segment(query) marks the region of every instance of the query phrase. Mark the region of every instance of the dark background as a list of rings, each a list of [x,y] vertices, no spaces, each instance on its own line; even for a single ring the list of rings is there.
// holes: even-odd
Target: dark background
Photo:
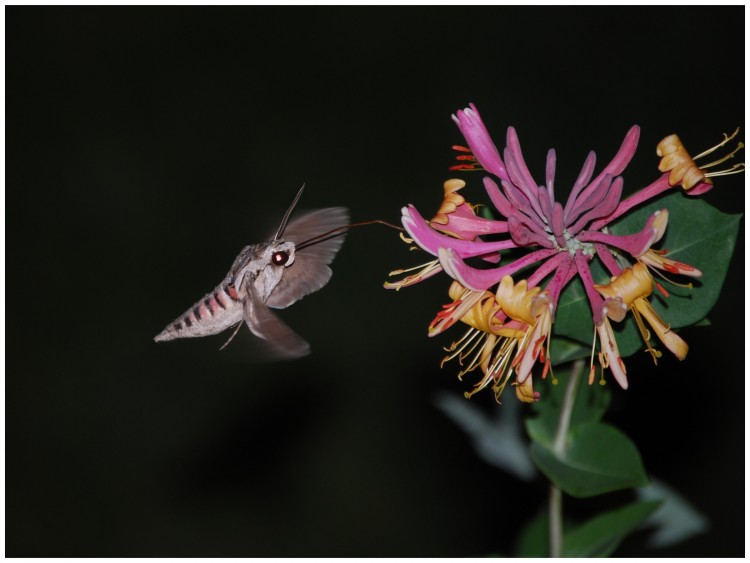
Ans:
[[[308,183],[301,207],[349,206],[353,219],[398,220],[400,207],[410,201],[429,214],[439,203],[453,144],[463,142],[449,115],[474,101],[499,144],[507,124],[517,127],[530,169],[541,179],[548,147],[558,149],[558,191],[572,184],[588,150],[597,150],[601,163],[612,156],[632,123],[642,126],[640,148],[624,177],[627,190],[657,178],[655,144],[674,131],[695,154],[744,123],[744,8],[358,7],[13,7],[6,12],[6,556],[458,556],[512,553],[513,539],[546,499],[542,479],[525,485],[479,460],[465,436],[433,403],[441,390],[460,396],[475,380],[456,381],[454,365],[440,371],[441,348],[461,331],[431,341],[425,326],[446,298],[445,277],[396,293],[381,289],[388,270],[419,263],[393,231],[377,226],[352,231],[334,263],[334,277],[327,287],[281,314],[313,347],[313,355],[294,362],[260,364],[246,358],[255,343],[247,333],[220,354],[224,336],[155,345],[153,336],[223,278],[238,251],[271,231],[299,185]],[[677,489],[713,522],[711,530],[671,549],[645,550],[642,533],[625,542],[618,555],[743,556],[744,545],[744,331],[737,317],[744,304],[744,231],[711,327],[684,330],[692,351],[683,365],[668,357],[655,369],[641,356],[629,359],[630,391],[610,386],[616,398],[609,418],[637,442],[648,470]],[[705,199],[726,212],[744,211],[743,176],[722,179]],[[472,400],[490,413],[496,408],[489,392]],[[476,182],[467,193],[479,202],[484,195]]]

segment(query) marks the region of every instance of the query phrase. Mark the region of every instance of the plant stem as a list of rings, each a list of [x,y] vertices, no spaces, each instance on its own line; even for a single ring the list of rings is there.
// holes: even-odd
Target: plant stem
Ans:
[[[576,395],[584,365],[583,360],[578,359],[574,362],[571,370],[562,404],[552,448],[554,453],[561,458],[565,455],[566,441]],[[562,492],[553,482],[550,486],[549,509],[549,537],[550,557],[562,557],[562,538],[563,534],[562,509]]]

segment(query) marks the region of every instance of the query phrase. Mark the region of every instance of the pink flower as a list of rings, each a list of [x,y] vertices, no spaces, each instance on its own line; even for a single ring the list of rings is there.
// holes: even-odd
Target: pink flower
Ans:
[[[694,162],[732,140],[728,135],[718,146],[692,159],[675,135],[659,143],[660,171],[665,173],[654,183],[622,201],[624,171],[636,152],[640,127],[631,126],[615,156],[596,173],[596,154],[590,151],[564,205],[555,198],[556,152],[552,149],[547,152],[544,183],[537,183],[526,164],[515,128],[509,126],[503,151],[496,146],[473,103],[453,116],[468,145],[459,158],[464,163],[452,169],[482,169],[490,174],[482,179],[485,190],[497,213],[498,220],[479,217],[458,191],[466,185],[462,180],[450,180],[444,185],[445,199],[434,219],[427,222],[412,204],[402,209],[402,223],[413,243],[436,258],[428,272],[444,271],[459,284],[451,287],[453,302],[445,307],[430,326],[430,335],[441,332],[460,320],[472,327],[464,338],[453,345],[449,358],[477,353],[462,374],[481,366],[484,376],[475,391],[493,382],[497,397],[513,371],[520,400],[535,400],[531,378],[532,366],[541,361],[545,375],[551,363],[544,347],[551,334],[560,295],[572,278],[579,277],[583,283],[600,343],[599,364],[610,369],[619,385],[627,389],[626,369],[619,352],[610,321],[620,322],[631,311],[640,329],[645,318],[665,346],[682,360],[687,352],[687,345],[656,315],[647,300],[655,284],[646,266],[693,277],[700,277],[700,270],[665,257],[664,252],[651,248],[663,237],[668,225],[669,211],[665,209],[653,213],[639,232],[619,236],[608,231],[607,226],[635,206],[679,184],[693,195],[710,189],[710,176],[740,171],[745,165],[738,165],[727,171],[710,173],[704,170],[732,157],[743,145],[724,158],[700,167]],[[608,285],[596,285],[590,269],[591,260],[599,260],[613,277]],[[478,258],[497,266],[478,268],[466,261]],[[648,349],[656,359],[658,355],[650,343],[647,330],[641,330]],[[511,294],[525,303],[524,308],[514,307]],[[526,277],[514,285],[512,276]]]

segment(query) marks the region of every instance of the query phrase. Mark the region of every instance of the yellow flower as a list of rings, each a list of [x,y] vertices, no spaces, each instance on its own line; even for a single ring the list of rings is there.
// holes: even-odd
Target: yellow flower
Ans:
[[[543,378],[550,367],[547,346],[552,324],[551,308],[548,293],[537,287],[528,290],[526,279],[514,285],[511,276],[504,276],[495,295],[488,291],[480,292],[467,289],[457,282],[452,283],[449,293],[454,302],[444,307],[430,326],[431,335],[445,329],[458,319],[471,327],[464,336],[445,350],[450,353],[442,360],[441,365],[457,357],[461,366],[469,358],[468,364],[459,372],[459,378],[480,366],[484,376],[475,386],[474,391],[465,393],[467,398],[492,383],[497,401],[512,374],[516,372],[516,393],[519,399],[525,402],[532,402],[538,399],[538,393],[534,393],[531,371],[537,361],[544,363]]]
[[[649,352],[652,356],[655,362],[662,354],[650,345],[651,334],[643,322],[644,318],[661,342],[680,360],[685,359],[689,346],[660,318],[647,299],[653,291],[653,280],[646,266],[639,262],[631,268],[627,268],[618,276],[613,277],[610,283],[606,285],[595,285],[596,290],[605,298],[605,309],[608,317],[615,321],[621,321],[629,310],[633,313],[637,326]]]
[[[718,160],[699,166],[695,161],[713,152],[724,145],[736,136],[739,132],[739,128],[730,136],[724,134],[724,139],[721,143],[694,157],[691,157],[677,135],[673,134],[663,139],[657,146],[657,155],[662,157],[658,167],[661,172],[669,172],[669,185],[674,186],[680,184],[687,191],[695,188],[702,193],[709,190],[713,184],[711,177],[735,173],[744,170],[744,163],[737,164],[728,169],[714,172],[706,172],[707,169],[724,162],[744,147],[743,143],[739,143],[736,149],[729,154]],[[697,188],[700,184],[704,185]]]
[[[458,179],[450,179],[445,181],[443,186],[444,190],[444,198],[442,203],[435,215],[430,222],[434,227],[439,229],[438,225],[448,225],[449,221],[449,215],[455,212],[457,208],[466,203],[464,198],[456,192],[466,186],[465,181]]]

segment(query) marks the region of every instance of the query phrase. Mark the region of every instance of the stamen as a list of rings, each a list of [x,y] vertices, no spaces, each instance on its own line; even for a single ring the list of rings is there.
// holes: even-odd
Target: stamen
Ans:
[[[744,147],[744,143],[740,142],[735,150],[721,158],[717,160],[707,164],[699,166],[704,170],[715,166],[722,163],[731,158]],[[744,163],[740,163],[739,165],[744,166]]]
[[[443,270],[438,259],[410,268],[390,271],[389,276],[399,275],[403,273],[419,270],[416,274],[412,274],[396,282],[385,282],[383,286],[387,289],[396,289],[397,291],[402,288],[416,283]]]
[[[482,336],[472,345],[470,349],[464,352],[459,355],[459,364],[463,366],[464,359],[472,353],[482,341],[486,341],[488,334],[480,331]],[[477,358],[481,353],[484,347],[483,345],[469,364],[469,367],[464,370],[463,373],[459,374],[459,379],[465,373],[474,369],[478,365],[476,362]]]
[[[595,325],[594,330],[594,337],[592,343],[590,361],[589,385],[593,384],[593,379],[595,372],[594,360],[595,354],[596,345],[598,333]]]
[[[452,343],[449,347],[443,349],[450,354],[443,358],[440,365],[441,369],[445,363],[453,359],[461,353],[475,338],[481,334],[481,331],[473,328],[470,328],[461,339]]]
[[[723,133],[724,139],[722,142],[693,157],[693,160],[697,160],[714,152],[736,137],[739,132],[740,128],[738,126],[735,131],[729,136],[725,133]]]
[[[651,337],[651,333],[645,325],[639,311],[635,307],[631,307],[631,311],[633,314],[636,323],[642,338],[646,346],[646,352],[650,353],[656,366],[657,361],[662,355],[660,351],[652,347],[650,341]]]
[[[731,168],[723,170],[711,172],[705,174],[706,177],[716,177],[727,176],[744,172],[745,168],[745,162],[741,163],[738,163],[732,166]]]
[[[746,163],[742,162],[734,165],[727,169],[710,172],[704,174],[706,178],[725,176],[744,172]],[[706,164],[699,165],[699,168],[703,171],[716,166],[732,158],[740,151],[744,148],[744,142],[739,142],[736,148],[728,154],[719,159]],[[693,161],[709,155],[725,145],[730,141],[736,137],[740,129],[739,127],[730,135],[724,134],[724,140],[715,146],[710,148],[697,156],[693,157]]]

